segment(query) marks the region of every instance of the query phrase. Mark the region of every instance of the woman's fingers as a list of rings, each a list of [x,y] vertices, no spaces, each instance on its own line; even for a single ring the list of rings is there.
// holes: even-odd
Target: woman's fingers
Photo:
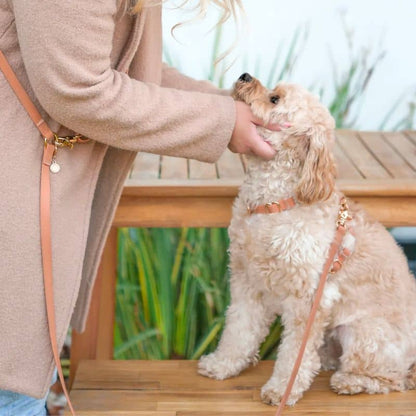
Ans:
[[[265,141],[262,137],[257,134],[256,135],[257,137],[253,141],[250,149],[252,153],[266,160],[270,160],[273,159],[276,154],[276,151],[272,148],[270,144]]]
[[[253,115],[249,106],[243,102],[235,101],[236,111],[236,120],[229,146],[230,150],[237,153],[248,154],[254,154],[267,160],[271,159],[274,156],[275,152],[271,146],[267,143],[264,140],[257,132],[256,125],[253,121]]]
[[[236,107],[236,121],[229,145],[230,150],[237,153],[248,154],[254,154],[266,160],[270,160],[275,156],[276,152],[258,133],[256,127],[258,125],[262,125],[261,123],[257,124],[257,120],[252,113],[250,107],[246,104],[237,100],[235,103]],[[279,131],[276,125],[270,125],[275,131]]]
[[[274,131],[280,131],[286,128],[292,127],[292,124],[286,122],[281,124],[275,123],[269,123],[265,124],[263,120],[253,115],[253,123],[258,126],[261,126],[269,130]]]
[[[293,126],[288,122],[280,124],[276,123],[266,123],[254,115],[251,110],[250,106],[240,101],[235,101],[236,111],[236,122],[229,145],[230,150],[237,153],[248,154],[254,154],[266,160],[270,160],[275,156],[276,152],[271,145],[262,138],[258,133],[256,127],[261,126],[272,131],[280,131]]]

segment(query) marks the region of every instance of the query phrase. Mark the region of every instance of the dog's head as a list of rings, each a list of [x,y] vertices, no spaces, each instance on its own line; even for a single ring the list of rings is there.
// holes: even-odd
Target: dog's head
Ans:
[[[277,151],[276,159],[282,153],[289,154],[300,163],[299,179],[296,194],[298,201],[308,204],[328,199],[333,191],[336,171],[334,161],[330,150],[333,142],[335,125],[334,120],[327,109],[320,103],[318,98],[300,86],[293,84],[280,83],[272,90],[268,90],[256,79],[245,72],[234,85],[233,98],[246,103],[251,106],[252,112],[266,123],[277,123],[282,125],[289,122],[293,126],[280,132],[271,132],[270,130],[260,129],[260,133]]]

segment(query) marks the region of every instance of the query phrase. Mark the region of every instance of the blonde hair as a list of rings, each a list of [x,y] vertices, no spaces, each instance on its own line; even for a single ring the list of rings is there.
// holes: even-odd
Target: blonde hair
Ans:
[[[238,17],[238,12],[243,10],[243,8],[241,0],[199,0],[199,4],[194,8],[198,10],[197,18],[202,18],[206,16],[208,8],[211,3],[216,5],[222,12],[221,16],[219,20],[218,24],[221,24],[228,20],[231,16],[235,19],[239,18]],[[132,9],[133,14],[139,13],[142,9],[144,7],[148,4],[152,3],[152,0],[136,0],[134,5]],[[183,6],[190,1],[188,0],[184,0],[179,7]],[[167,0],[161,0],[162,2]]]

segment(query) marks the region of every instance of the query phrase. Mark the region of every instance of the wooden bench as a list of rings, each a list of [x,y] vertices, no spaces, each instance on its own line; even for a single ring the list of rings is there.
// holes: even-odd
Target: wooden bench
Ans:
[[[210,379],[197,375],[197,361],[82,361],[71,394],[78,415],[147,416],[274,416],[277,408],[261,403],[260,390],[272,373],[274,361],[262,361],[257,366],[248,368],[237,377],[221,381]],[[370,395],[340,396],[329,390],[329,373],[324,372],[316,378],[311,388],[293,408],[286,408],[284,415],[311,416],[416,416],[416,391],[396,392],[385,395]]]
[[[74,331],[71,350],[71,385],[79,362],[83,359],[113,359],[113,337],[115,292],[117,257],[117,227],[227,227],[230,219],[232,202],[242,181],[245,169],[244,158],[227,151],[215,165],[190,160],[139,153],[126,183],[107,242],[94,290],[86,331],[80,335]],[[416,226],[416,131],[390,133],[338,130],[335,151],[339,172],[338,185],[347,196],[360,203],[376,218],[386,226]]]

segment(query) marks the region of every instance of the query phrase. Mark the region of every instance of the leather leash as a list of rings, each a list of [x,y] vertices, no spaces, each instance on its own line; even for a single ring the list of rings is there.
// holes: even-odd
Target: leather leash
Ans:
[[[42,260],[46,306],[50,341],[54,359],[63,391],[67,400],[68,406],[73,416],[76,416],[67,391],[61,366],[57,344],[55,312],[53,289],[52,254],[51,229],[50,216],[50,180],[51,166],[55,163],[54,160],[58,145],[55,141],[58,137],[48,126],[15,75],[1,50],[0,53],[0,68],[8,82],[44,139],[45,143],[41,168],[40,199],[40,219],[41,241]]]
[[[336,273],[342,266],[343,261],[352,253],[345,249],[340,252],[342,242],[347,230],[346,226],[346,222],[352,219],[349,215],[348,210],[348,205],[344,196],[340,202],[340,207],[336,224],[337,227],[334,239],[331,244],[326,261],[324,265],[309,316],[307,321],[306,326],[297,358],[294,364],[288,384],[277,409],[275,416],[281,416],[290,394],[297,376],[303,357],[315,317],[320,304],[328,274]],[[248,209],[249,214],[258,213],[272,213],[281,212],[285,210],[293,208],[296,204],[293,198],[270,203],[260,206],[253,210]],[[338,258],[335,258],[338,254]]]

